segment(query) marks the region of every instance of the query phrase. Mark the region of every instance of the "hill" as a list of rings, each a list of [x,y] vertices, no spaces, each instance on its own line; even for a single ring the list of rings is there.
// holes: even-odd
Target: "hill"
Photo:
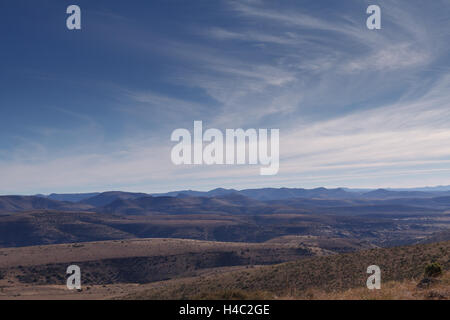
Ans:
[[[97,207],[104,206],[120,199],[124,200],[135,199],[142,197],[176,197],[180,198],[195,197],[221,197],[233,194],[238,194],[254,200],[263,201],[268,201],[285,200],[298,198],[316,200],[320,199],[325,200],[370,200],[425,199],[439,197],[446,197],[450,196],[450,192],[445,188],[402,189],[380,189],[374,190],[339,188],[332,189],[322,188],[309,189],[297,188],[272,188],[246,189],[240,190],[219,188],[208,191],[185,190],[154,194],[139,193],[116,191],[86,193],[64,194],[36,195],[38,197],[60,201],[75,202],[82,202]]]
[[[320,239],[312,238],[299,241],[282,241],[266,243],[230,243],[175,239],[137,239],[114,241],[105,241],[56,245],[0,249],[0,300],[5,291],[19,293],[26,287],[25,292],[33,291],[42,294],[46,286],[64,286],[65,270],[69,264],[78,264],[83,272],[83,285],[100,286],[130,284],[145,284],[170,279],[195,276],[211,271],[218,272],[226,270],[234,270],[254,265],[266,265],[299,259],[310,256],[335,254],[334,249],[330,244],[337,243],[337,250],[351,251],[368,246],[353,240],[329,239],[323,243],[326,249],[321,247],[322,243]]]
[[[101,193],[88,193],[68,194],[56,194],[54,193],[47,196],[42,196],[52,200],[62,201],[75,202],[79,202],[86,199],[94,197],[100,194]]]
[[[221,197],[163,197],[143,197],[135,199],[129,199],[125,200],[121,199],[116,200],[109,204],[95,210],[105,213],[109,213],[129,215],[144,215],[154,213],[177,214],[209,214],[213,213],[232,214],[241,214],[274,212],[274,210],[268,205],[237,194],[231,194]]]
[[[382,290],[369,291],[364,288],[357,288],[336,292],[329,292],[318,290],[308,290],[308,292],[297,298],[313,300],[450,300],[450,272],[445,272],[442,276],[429,282],[425,282],[421,279],[411,279],[399,281],[388,281],[382,285]]]
[[[328,238],[357,239],[379,246],[390,246],[416,243],[447,229],[450,222],[450,216],[441,213],[433,214],[426,210],[412,211],[395,211],[393,206],[382,211],[376,208],[368,208],[366,212],[359,208],[328,208],[296,209],[280,205],[260,205],[254,200],[248,200],[239,196],[231,195],[224,198],[197,198],[149,197],[132,200],[119,200],[107,206],[102,210],[96,209],[90,212],[46,210],[36,210],[0,216],[0,247],[10,247],[107,240],[118,240],[136,238],[176,238],[219,241],[242,242],[264,242],[281,236],[311,236]],[[242,206],[238,203],[249,203]]]
[[[366,244],[353,240],[313,237],[295,237],[289,236],[271,240],[266,243],[230,243],[175,239],[136,239],[0,249],[0,299],[44,299],[103,299],[108,298],[131,299],[340,299],[383,299],[411,297],[419,299],[449,298],[448,291],[449,287],[448,274],[441,278],[416,289],[423,276],[424,267],[431,262],[439,262],[447,271],[450,266],[450,242],[446,242],[384,249],[380,248],[372,249]],[[80,265],[82,272],[83,292],[69,292],[65,287],[65,270],[70,263]],[[380,266],[382,273],[382,290],[374,293],[366,289],[367,267],[373,264]]]
[[[382,271],[382,282],[401,281],[422,278],[425,266],[432,262],[439,262],[447,271],[450,267],[450,242],[444,242],[433,244],[366,250],[353,253],[303,259],[278,265],[258,267],[215,275],[186,279],[167,281],[163,284],[156,284],[149,289],[138,293],[126,295],[123,299],[179,299],[208,298],[219,296],[225,292],[242,292],[250,296],[262,291],[267,297],[280,297],[301,298],[310,290],[316,290],[327,293],[338,292],[353,289],[364,290],[368,275],[365,270],[371,265],[378,265]]]
[[[104,192],[83,200],[80,202],[82,203],[96,207],[104,206],[113,202],[117,200],[124,200],[135,199],[149,196],[148,194],[142,193],[135,193],[116,191],[111,191],[109,192]]]
[[[359,196],[357,193],[349,192],[341,188],[336,189],[318,188],[314,189],[292,188],[272,188],[250,189],[239,190],[218,188],[213,190],[205,192],[186,190],[166,193],[164,194],[154,194],[154,196],[178,196],[187,197],[185,196],[194,197],[219,197],[231,194],[238,194],[255,200],[264,201],[289,199],[302,197],[303,198],[332,199],[352,199]]]
[[[363,198],[372,199],[378,199],[382,200],[400,198],[427,198],[436,197],[436,193],[420,191],[395,191],[383,189],[379,189],[364,193],[362,195]]]
[[[84,204],[75,203],[60,201],[53,200],[36,196],[0,196],[0,214],[8,214],[32,210],[49,210],[72,211],[76,211],[87,210],[92,208],[92,206]]]
[[[120,223],[121,219],[85,212],[34,211],[30,212],[18,213],[12,215],[0,217],[0,247],[14,247],[63,243],[105,240],[135,238],[132,234],[120,230],[108,225],[108,222],[117,221]]]
[[[450,229],[448,229],[443,231],[435,233],[421,240],[420,243],[428,243],[439,242],[450,241]]]

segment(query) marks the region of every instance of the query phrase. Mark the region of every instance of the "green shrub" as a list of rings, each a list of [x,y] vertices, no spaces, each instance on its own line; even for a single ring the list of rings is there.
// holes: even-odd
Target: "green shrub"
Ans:
[[[430,263],[432,264],[428,264],[425,268],[425,276],[428,277],[436,277],[442,274],[442,267],[437,263]]]

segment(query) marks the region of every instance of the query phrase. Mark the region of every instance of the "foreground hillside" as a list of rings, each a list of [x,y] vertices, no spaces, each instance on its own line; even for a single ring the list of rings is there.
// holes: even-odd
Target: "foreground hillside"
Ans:
[[[329,300],[450,300],[450,272],[445,272],[443,275],[434,279],[429,283],[424,284],[425,281],[416,279],[405,280],[401,281],[391,281],[384,283],[381,290],[370,291],[365,288],[356,288],[338,292],[329,292],[317,290],[309,290],[301,297],[304,299]]]
[[[428,287],[415,288],[423,276],[424,267],[431,262],[437,262],[448,272],[450,265],[450,241],[446,242],[399,247],[370,249],[368,245],[357,241],[328,238],[286,236],[261,244],[213,242],[175,239],[140,239],[0,249],[0,299],[229,299],[406,299],[448,299],[448,273]],[[83,290],[79,292],[70,291],[65,287],[66,275],[65,270],[70,263],[81,266]],[[382,291],[370,292],[366,289],[367,267],[374,264],[380,266],[382,273]]]
[[[226,273],[189,279],[184,279],[155,284],[147,290],[125,296],[124,299],[184,299],[220,297],[228,292],[239,292],[252,298],[260,296],[267,298],[285,297],[296,298],[311,298],[310,292],[321,292],[324,297],[332,297],[332,293],[343,292],[349,289],[365,291],[367,277],[366,268],[371,265],[378,265],[382,271],[382,280],[384,284],[393,281],[401,282],[408,280],[418,280],[422,278],[425,266],[432,262],[437,262],[443,266],[445,271],[450,268],[450,241],[432,244],[369,250],[346,254],[309,258],[273,266],[258,267]]]
[[[266,243],[230,243],[175,239],[140,239],[55,245],[0,249],[0,298],[22,297],[30,296],[39,297],[45,294],[48,288],[59,288],[55,294],[64,296],[69,293],[65,287],[66,270],[69,265],[75,264],[81,267],[83,284],[90,287],[101,286],[102,288],[143,285],[164,280],[195,276],[209,272],[216,272],[223,270],[246,268],[256,265],[269,265],[314,256],[336,254],[340,252],[350,252],[372,247],[371,245],[355,240],[347,240],[331,238],[308,237],[282,237]]]

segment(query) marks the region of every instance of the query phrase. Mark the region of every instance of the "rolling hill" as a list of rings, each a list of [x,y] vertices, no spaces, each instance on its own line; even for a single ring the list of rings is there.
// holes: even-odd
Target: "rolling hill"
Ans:
[[[136,199],[149,196],[148,194],[142,193],[135,193],[116,191],[111,191],[109,192],[104,192],[88,198],[82,200],[81,203],[89,205],[95,207],[99,207],[107,205],[117,200],[125,200]]]
[[[266,298],[288,297],[292,299],[299,298],[308,298],[308,294],[313,290],[331,293],[357,288],[364,291],[368,275],[365,270],[371,265],[378,265],[381,269],[382,283],[415,279],[421,279],[426,265],[432,262],[438,262],[448,271],[450,267],[450,241],[430,244],[380,249],[365,250],[353,253],[328,256],[307,258],[278,265],[258,267],[201,277],[167,281],[163,284],[155,284],[148,290],[130,294],[123,297],[125,299],[178,299],[219,298],[228,292],[241,292],[241,294],[253,297],[258,293],[263,293]]]
[[[54,193],[47,196],[42,196],[52,200],[62,201],[75,202],[79,202],[86,199],[94,197],[100,194],[101,193],[89,193],[69,194],[56,194]]]
[[[50,199],[34,196],[0,196],[0,214],[9,214],[19,212],[34,210],[49,210],[72,211],[78,211],[87,210],[92,208],[92,206],[84,204],[68,202],[52,200]]]
[[[326,242],[315,237],[286,241],[282,240],[266,243],[230,243],[175,239],[137,239],[114,241],[108,241],[16,248],[0,249],[0,300],[4,287],[13,288],[31,285],[39,290],[39,286],[49,286],[64,285],[64,277],[67,266],[76,263],[83,271],[83,285],[109,285],[129,283],[144,284],[169,279],[194,276],[209,270],[221,270],[225,268],[239,268],[255,265],[267,265],[300,259],[311,256],[335,254],[343,251],[348,252],[371,247],[356,240],[327,239]]]
[[[334,199],[349,193],[343,190],[319,188],[311,190],[299,189],[262,189],[250,190],[248,196],[234,190],[218,189],[210,191],[216,196],[201,197],[182,194],[175,196],[151,196],[141,193],[113,192],[101,193],[76,203],[56,200],[35,196],[0,196],[0,247],[21,246],[136,238],[180,238],[217,241],[260,242],[283,236],[301,236],[305,235],[340,238],[357,238],[379,246],[390,246],[420,242],[448,229],[450,225],[450,197],[445,196],[426,198],[399,198],[383,200],[363,198],[359,195],[350,199]],[[271,194],[275,198],[284,196],[289,197],[282,200],[258,200],[254,198],[266,198]],[[289,198],[300,194],[311,198]]]
[[[258,213],[274,212],[269,205],[245,197],[238,194],[229,194],[229,195],[218,197],[157,197],[145,197],[134,199],[123,200],[123,199],[116,200],[104,207],[95,209],[100,212],[109,213],[131,215],[144,215],[152,213],[181,214],[201,214],[214,213],[235,214]]]

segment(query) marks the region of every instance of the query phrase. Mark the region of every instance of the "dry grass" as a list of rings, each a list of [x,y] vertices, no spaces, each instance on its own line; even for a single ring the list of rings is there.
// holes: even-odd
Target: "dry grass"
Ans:
[[[0,268],[6,268],[20,266],[31,266],[72,262],[95,261],[107,259],[138,257],[171,256],[189,253],[222,252],[248,250],[250,251],[273,250],[276,255],[276,250],[300,248],[298,244],[286,243],[244,243],[222,242],[205,241],[184,239],[134,239],[130,240],[121,240],[105,241],[71,244],[67,244],[13,248],[0,248]],[[315,244],[309,244],[309,247],[315,248]],[[289,257],[285,261],[294,259]]]
[[[422,289],[417,287],[419,280],[390,281],[382,284],[382,288],[379,290],[369,290],[366,288],[355,288],[339,292],[329,292],[311,289],[301,295],[295,297],[289,296],[282,298],[286,299],[325,300],[414,300],[443,299],[447,300],[450,299],[450,272],[446,272],[444,275],[436,279],[436,283],[431,285],[427,288]]]
[[[309,258],[273,266],[260,267],[211,276],[191,279],[183,279],[165,282],[164,286],[156,287],[147,291],[126,296],[127,299],[191,299],[202,295],[212,296],[217,292],[233,290],[243,290],[250,293],[255,292],[269,292],[275,297],[289,297],[310,298],[323,296],[332,297],[333,293],[337,293],[336,297],[341,297],[343,292],[357,288],[367,290],[366,285],[367,275],[366,271],[367,267],[374,264],[380,266],[383,280],[386,284],[386,289],[378,293],[368,293],[374,295],[378,294],[386,298],[395,297],[394,291],[389,293],[389,282],[397,283],[394,287],[408,285],[408,280],[413,281],[421,278],[427,264],[435,261],[441,264],[445,270],[449,270],[450,264],[450,242],[433,244],[363,251],[355,253]],[[409,290],[400,290],[405,293]]]
[[[164,239],[153,239],[103,242],[10,249],[0,249],[0,264],[8,268],[3,270],[0,279],[0,299],[19,299],[27,296],[33,298],[103,299],[110,298],[139,299],[319,299],[395,300],[410,299],[448,299],[450,284],[450,241],[430,244],[382,249],[375,249],[343,254],[306,258],[286,263],[268,266],[253,265],[259,261],[269,261],[290,254],[293,258],[292,248],[296,253],[300,245],[317,245],[315,238],[290,238],[263,244],[225,243],[188,240]],[[63,287],[66,264],[72,261],[81,261],[85,284],[91,288],[80,293],[70,293]],[[422,279],[425,266],[432,262],[438,262],[447,272],[428,288],[420,289],[416,284]],[[382,271],[382,290],[369,292],[365,284],[368,276],[366,272],[367,266],[374,264],[380,266]],[[249,266],[229,266],[229,256],[252,262]],[[62,279],[47,279],[57,273]],[[27,276],[31,278],[24,283],[18,280]],[[326,240],[327,247],[338,245]],[[111,279],[103,279],[106,270]],[[208,262],[223,261],[209,266]],[[155,278],[140,281],[150,275]],[[58,261],[59,265],[45,264]],[[218,268],[222,264],[230,267]]]

